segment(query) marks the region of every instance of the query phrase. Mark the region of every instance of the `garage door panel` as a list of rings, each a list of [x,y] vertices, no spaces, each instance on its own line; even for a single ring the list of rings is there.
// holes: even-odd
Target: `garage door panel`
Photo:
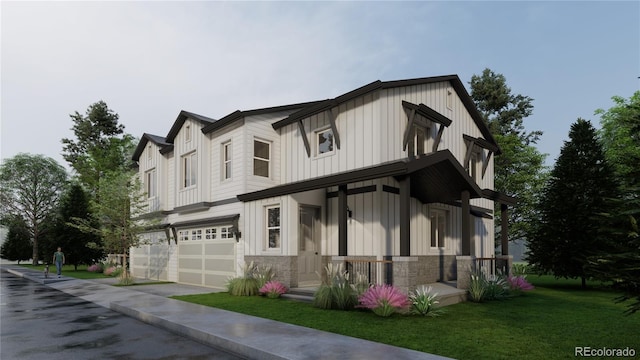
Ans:
[[[203,261],[201,258],[195,259],[184,258],[180,258],[179,261],[179,266],[181,269],[200,270],[202,269],[202,265]]]
[[[178,278],[180,283],[192,284],[201,285],[202,283],[202,275],[203,274],[199,273],[180,272]]]
[[[209,256],[235,256],[235,243],[222,243],[220,244],[205,244],[205,254]]]
[[[180,246],[180,256],[201,256],[202,254],[202,244],[200,243],[182,243]]]
[[[226,288],[226,284],[228,280],[229,276],[225,275],[213,274],[205,274],[205,286],[208,286],[216,288]]]
[[[205,271],[217,271],[230,273],[230,269],[233,269],[234,264],[234,260],[230,259],[227,260],[223,259],[206,259],[205,262]]]

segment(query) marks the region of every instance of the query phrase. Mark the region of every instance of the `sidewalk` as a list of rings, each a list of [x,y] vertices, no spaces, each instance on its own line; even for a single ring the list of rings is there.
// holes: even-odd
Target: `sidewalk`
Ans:
[[[433,360],[446,358],[430,354],[279,322],[167,298],[167,296],[214,292],[214,289],[177,284],[160,284],[125,287],[118,287],[106,284],[104,280],[83,280],[66,277],[45,279],[43,273],[14,265],[2,265],[2,270],[34,281],[124,314],[145,322],[248,359],[426,359]]]

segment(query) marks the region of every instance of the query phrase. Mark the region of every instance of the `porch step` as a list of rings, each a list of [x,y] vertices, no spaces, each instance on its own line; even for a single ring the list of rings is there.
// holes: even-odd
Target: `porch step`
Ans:
[[[288,299],[305,302],[309,302],[309,303],[313,302],[314,295],[317,288],[291,288],[288,292],[282,295],[281,297]]]
[[[428,286],[432,286],[434,292],[438,292],[438,296],[436,298],[439,302],[439,306],[446,306],[456,304],[467,300],[467,294],[466,290],[458,289],[455,282],[438,282],[436,283],[428,284]]]

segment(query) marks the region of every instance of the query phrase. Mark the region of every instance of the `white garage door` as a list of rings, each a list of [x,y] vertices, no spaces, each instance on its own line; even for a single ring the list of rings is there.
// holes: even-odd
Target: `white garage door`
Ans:
[[[178,249],[179,253],[178,264],[178,282],[188,284],[218,288],[225,288],[228,278],[235,276],[236,242],[231,231],[232,225],[184,229],[178,230]]]

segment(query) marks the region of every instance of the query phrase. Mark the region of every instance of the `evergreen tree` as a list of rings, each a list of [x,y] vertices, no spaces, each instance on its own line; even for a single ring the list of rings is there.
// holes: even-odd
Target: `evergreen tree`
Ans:
[[[0,257],[12,261],[21,261],[30,259],[32,256],[32,245],[29,232],[25,221],[19,217],[14,217],[3,221],[8,227],[8,232],[7,237],[0,250]]]
[[[613,169],[606,160],[594,128],[589,121],[579,119],[571,127],[568,141],[564,144],[544,190],[539,204],[540,218],[535,230],[535,236],[529,243],[528,262],[544,271],[551,271],[557,277],[582,278],[582,287],[586,287],[586,279],[591,276],[587,268],[588,259],[592,256],[604,253],[610,250],[611,244],[599,237],[599,230],[606,226],[600,215],[612,209],[606,199],[617,197],[617,185],[613,175]]]
[[[76,183],[71,185],[68,190],[61,199],[59,215],[56,220],[55,233],[55,244],[52,244],[54,250],[57,246],[63,247],[67,263],[74,265],[76,269],[79,264],[89,264],[104,257],[104,253],[101,247],[100,238],[93,233],[86,233],[70,224],[77,219],[82,219],[95,223],[95,219],[90,210],[90,204],[88,196],[80,184]]]
[[[62,139],[63,147],[63,157],[76,172],[80,181],[89,192],[93,199],[99,192],[98,188],[100,179],[109,171],[124,171],[131,166],[131,156],[135,145],[131,136],[124,133],[124,126],[118,123],[119,115],[110,109],[104,101],[100,101],[89,106],[85,115],[75,112],[71,117],[73,124],[72,130],[76,138],[75,140],[66,138]]]
[[[537,201],[537,196],[541,192],[547,173],[544,163],[546,155],[540,153],[534,145],[542,134],[541,130],[528,132],[524,128],[524,120],[533,113],[533,101],[530,97],[512,93],[506,82],[506,78],[501,74],[497,74],[486,68],[480,76],[473,75],[470,82],[471,90],[471,96],[499,146],[502,150],[502,154],[494,158],[495,174],[495,182],[494,187],[496,191],[516,197],[518,201],[514,208],[509,210],[509,239],[529,239],[532,231],[532,226],[537,220],[538,216],[535,205]],[[499,243],[501,227],[501,211],[500,204],[496,203],[494,212],[496,243]]]

